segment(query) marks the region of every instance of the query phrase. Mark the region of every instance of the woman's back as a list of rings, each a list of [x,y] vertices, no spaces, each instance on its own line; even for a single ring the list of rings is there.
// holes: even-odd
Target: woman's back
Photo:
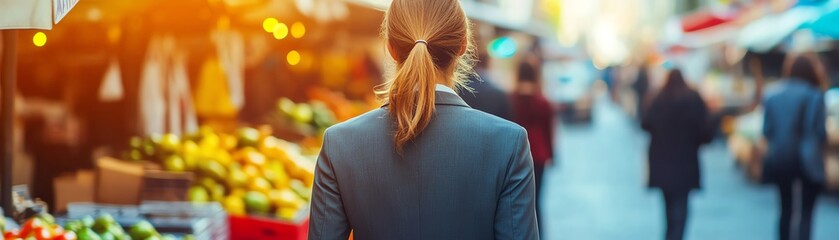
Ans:
[[[432,121],[420,136],[404,146],[402,156],[394,149],[392,132],[394,125],[386,109],[379,109],[330,128],[326,133],[324,147],[317,170],[316,191],[324,194],[315,195],[313,201],[311,233],[312,239],[341,239],[352,228],[357,239],[537,239],[533,194],[532,161],[524,129],[510,122],[470,108],[456,95],[437,91],[436,111]]]
[[[822,113],[824,109],[816,109],[817,106],[823,106],[822,93],[815,87],[801,80],[794,79],[781,82],[771,91],[767,93],[767,97],[763,102],[765,113],[763,132],[769,146],[767,154],[768,165],[772,166],[767,175],[787,175],[798,170],[799,166],[799,159],[802,137],[807,130],[817,127],[824,130],[823,114],[821,120],[815,120],[815,114]]]
[[[538,239],[535,209],[533,166],[525,131],[515,124],[469,108],[452,88],[465,86],[465,80],[471,71],[471,53],[474,47],[468,18],[457,0],[418,1],[414,0],[394,0],[385,14],[383,29],[388,51],[395,62],[395,74],[376,91],[388,105],[328,129],[324,136],[324,143],[317,165],[312,197],[309,239],[346,239],[351,229],[357,239]]]

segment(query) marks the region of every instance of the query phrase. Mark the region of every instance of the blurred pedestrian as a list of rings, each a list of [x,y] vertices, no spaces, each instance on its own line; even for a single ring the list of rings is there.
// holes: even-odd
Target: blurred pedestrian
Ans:
[[[458,96],[453,88],[462,87],[469,68],[469,50],[472,46],[470,23],[458,0],[428,1],[394,0],[385,14],[383,29],[389,54],[396,63],[395,75],[377,92],[388,101],[385,106],[331,127],[324,133],[323,146],[317,161],[312,197],[308,240],[345,240],[351,232],[358,239],[510,239],[539,240],[535,207],[532,158],[525,129],[509,121],[472,109]]]
[[[553,145],[554,133],[554,128],[553,111],[548,101],[542,94],[538,84],[538,76],[537,71],[529,62],[524,62],[519,65],[516,87],[514,92],[511,97],[514,109],[514,121],[526,129],[531,151],[533,158],[537,208],[537,214],[540,209],[543,174],[546,165],[548,165],[554,157]]]
[[[663,88],[653,100],[643,119],[642,125],[643,129],[650,133],[651,141],[649,148],[649,187],[661,189],[665,205],[666,219],[665,240],[679,240],[683,239],[689,212],[689,195],[692,190],[700,188],[699,147],[712,139],[714,126],[705,103],[698,92],[689,87],[683,77],[681,71],[677,69],[670,72]]]
[[[476,67],[477,74],[471,75],[468,85],[473,91],[461,91],[460,95],[469,106],[475,109],[480,110],[507,120],[512,120],[512,115],[510,103],[506,93],[495,85],[489,78],[488,69],[488,65],[489,55],[484,54],[480,54]]]
[[[639,122],[643,122],[643,117],[645,117],[645,111],[648,106],[647,100],[648,92],[650,84],[649,69],[649,64],[645,62],[640,66],[639,66],[637,75],[635,80],[631,86],[635,93],[636,101],[636,116]]]
[[[791,57],[784,67],[784,80],[777,87],[767,92],[767,97],[763,103],[765,111],[763,132],[768,144],[766,156],[764,160],[762,177],[765,182],[776,184],[779,190],[781,209],[779,224],[779,239],[784,240],[792,239],[809,240],[811,231],[812,215],[816,200],[825,178],[822,149],[826,141],[825,125],[826,121],[824,96],[821,86],[822,76],[818,59],[814,56]],[[793,223],[794,215],[797,215],[798,223]],[[792,213],[795,209],[799,210],[797,214]],[[801,189],[795,192],[795,188]]]

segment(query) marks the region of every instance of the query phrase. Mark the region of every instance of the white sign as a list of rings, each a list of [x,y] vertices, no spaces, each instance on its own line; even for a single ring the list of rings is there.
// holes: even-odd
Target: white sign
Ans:
[[[56,24],[66,16],[69,12],[79,1],[80,0],[54,0],[53,9],[54,7],[54,23]]]

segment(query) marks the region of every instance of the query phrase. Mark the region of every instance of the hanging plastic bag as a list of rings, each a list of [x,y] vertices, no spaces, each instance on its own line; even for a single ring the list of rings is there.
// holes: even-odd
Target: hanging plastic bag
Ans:
[[[106,72],[103,78],[103,81],[98,93],[98,97],[101,102],[114,102],[122,100],[124,96],[124,91],[121,76],[121,72],[118,61],[116,59],[112,59]]]
[[[157,134],[165,133],[165,113],[166,106],[163,91],[163,80],[165,79],[163,57],[159,47],[160,43],[159,39],[153,39],[150,44],[140,81],[138,98],[141,124],[142,127],[141,132],[146,135]]]

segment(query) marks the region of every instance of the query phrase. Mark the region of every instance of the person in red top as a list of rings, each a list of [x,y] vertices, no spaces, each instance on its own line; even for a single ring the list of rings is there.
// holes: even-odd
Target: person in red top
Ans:
[[[554,115],[551,107],[548,101],[542,94],[538,84],[538,76],[536,68],[528,62],[522,62],[519,67],[516,87],[511,97],[515,122],[525,128],[527,132],[534,164],[534,172],[536,193],[537,217],[541,200],[540,197],[542,178],[542,174],[546,165],[554,158],[553,146],[554,128],[553,130]]]

